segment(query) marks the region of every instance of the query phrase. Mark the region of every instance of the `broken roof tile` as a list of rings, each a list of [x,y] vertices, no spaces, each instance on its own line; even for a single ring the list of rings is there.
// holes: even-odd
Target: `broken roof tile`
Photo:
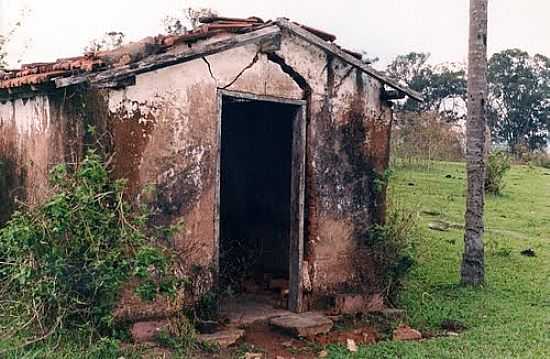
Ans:
[[[92,72],[107,68],[113,68],[138,61],[149,55],[165,52],[172,47],[182,43],[191,43],[223,33],[239,33],[253,31],[269,25],[271,21],[264,22],[260,17],[238,18],[212,16],[198,19],[201,24],[195,29],[180,35],[161,35],[154,37],[149,37],[137,42],[134,42],[113,50],[89,53],[76,57],[59,59],[54,62],[25,64],[18,70],[10,70],[0,71],[0,90],[29,85],[34,85],[50,81],[54,77],[64,77]],[[337,38],[333,35],[298,23],[299,26],[326,41],[332,42]]]
[[[336,36],[334,35],[321,30],[316,29],[305,25],[294,22],[297,25],[326,41],[330,42],[334,42],[336,40]]]
[[[65,71],[49,71],[51,72],[46,72],[18,77],[2,80],[0,78],[0,87],[5,89],[19,87],[25,85],[35,85],[43,83],[52,78],[65,74]]]

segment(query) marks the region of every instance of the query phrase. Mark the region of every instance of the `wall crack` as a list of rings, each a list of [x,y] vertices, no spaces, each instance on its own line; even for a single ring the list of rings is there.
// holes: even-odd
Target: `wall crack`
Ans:
[[[260,52],[258,51],[255,55],[251,62],[240,71],[234,79],[230,81],[227,85],[223,86],[222,89],[226,89],[233,85],[246,71],[253,67],[254,64],[259,60],[259,56]]]
[[[347,78],[350,76],[354,69],[353,67],[350,67],[343,77],[342,77],[336,85],[334,85],[334,92],[336,92]]]
[[[267,53],[268,60],[276,64],[280,67],[282,71],[291,77],[295,82],[304,92],[304,98],[308,100],[313,90],[304,77],[288,64],[286,62],[284,58],[280,56],[275,53]]]
[[[214,76],[210,62],[208,61],[206,57],[202,57],[203,60],[206,64],[208,68],[209,73],[212,79],[216,82],[216,87],[218,83],[218,82],[217,78]]]

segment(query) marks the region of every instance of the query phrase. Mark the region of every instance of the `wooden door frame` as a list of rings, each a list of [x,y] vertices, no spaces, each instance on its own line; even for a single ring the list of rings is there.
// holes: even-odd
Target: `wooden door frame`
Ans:
[[[217,279],[219,275],[220,223],[220,200],[221,180],[220,176],[221,162],[221,138],[223,97],[226,97],[290,105],[297,109],[292,123],[293,130],[292,143],[290,208],[289,265],[289,288],[288,309],[298,313],[303,311],[303,281],[304,230],[305,182],[306,123],[306,112],[307,102],[303,100],[291,99],[269,96],[262,96],[249,93],[219,89],[217,101],[218,118],[216,140],[217,144],[215,182],[214,223],[214,263]]]

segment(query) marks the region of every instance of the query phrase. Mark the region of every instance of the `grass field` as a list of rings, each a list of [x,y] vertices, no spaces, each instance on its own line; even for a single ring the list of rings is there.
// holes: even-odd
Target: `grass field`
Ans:
[[[515,165],[506,178],[507,185],[502,196],[487,198],[486,213],[486,262],[487,284],[481,289],[459,287],[459,269],[463,244],[463,233],[460,228],[442,232],[428,229],[428,225],[437,220],[459,224],[463,223],[464,203],[464,164],[437,163],[428,169],[397,169],[391,181],[389,194],[393,204],[402,208],[441,213],[437,216],[421,214],[419,218],[420,234],[416,244],[416,265],[409,276],[401,296],[401,306],[406,309],[411,326],[424,330],[437,329],[444,318],[462,321],[469,328],[457,337],[445,337],[416,342],[381,342],[375,345],[364,347],[352,355],[345,348],[336,346],[329,347],[329,358],[550,358],[550,170]],[[88,347],[85,343],[65,338],[61,341],[53,340],[10,354],[9,358],[98,358],[139,357],[139,353],[123,353],[114,342],[107,341]],[[528,248],[534,248],[537,257],[524,257],[519,252]]]
[[[486,262],[487,284],[481,289],[466,288],[459,286],[459,270],[463,244],[463,230],[457,229],[441,232],[428,229],[428,224],[438,220],[462,225],[464,212],[464,165],[455,163],[437,163],[429,169],[396,169],[390,185],[390,195],[394,204],[402,208],[411,208],[431,212],[440,212],[439,216],[420,215],[421,235],[416,244],[417,265],[411,273],[401,296],[401,306],[406,309],[411,326],[425,330],[436,329],[444,319],[460,320],[469,328],[457,337],[446,337],[411,343],[385,342],[362,348],[355,355],[349,355],[344,348],[332,347],[330,353],[333,358],[550,358],[550,170],[515,165],[506,177],[506,187],[502,196],[488,196],[486,202]],[[519,253],[526,248],[534,248],[537,257],[525,257]]]

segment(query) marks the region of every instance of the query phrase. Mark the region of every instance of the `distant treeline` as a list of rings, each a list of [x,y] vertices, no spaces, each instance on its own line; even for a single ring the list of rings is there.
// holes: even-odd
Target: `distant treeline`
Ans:
[[[420,156],[424,158],[451,160],[461,156],[463,137],[461,129],[466,112],[465,108],[467,80],[464,64],[448,63],[434,65],[428,64],[429,54],[412,52],[408,54],[398,56],[386,67],[386,73],[423,94],[426,102],[420,103],[413,100],[407,100],[396,105],[396,129],[393,140],[394,146],[404,156]],[[505,149],[519,158],[528,154],[545,152],[550,140],[550,58],[539,54],[531,56],[525,51],[518,49],[508,49],[490,56],[488,68],[489,98],[487,109],[488,122],[492,142],[496,147]]]

